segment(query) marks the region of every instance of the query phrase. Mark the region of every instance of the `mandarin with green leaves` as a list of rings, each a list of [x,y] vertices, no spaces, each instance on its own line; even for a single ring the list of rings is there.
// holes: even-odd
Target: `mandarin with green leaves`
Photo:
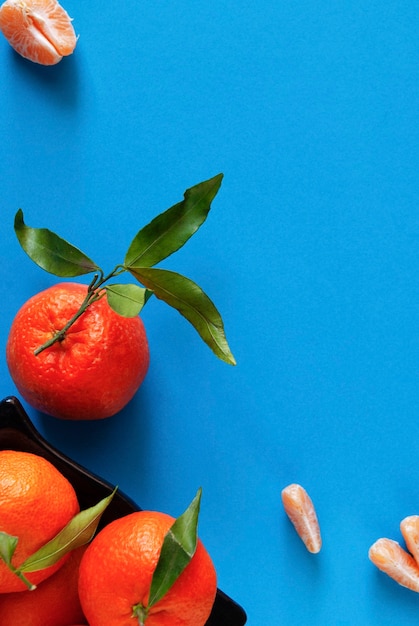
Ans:
[[[140,511],[111,522],[93,540],[85,552],[80,566],[79,593],[81,604],[90,626],[129,626],[133,624],[151,626],[204,626],[211,612],[217,590],[216,573],[212,560],[200,540],[190,561],[171,587],[160,600],[149,607],[151,584],[165,536],[174,522],[174,518],[164,513],[151,511]]]
[[[34,407],[52,415],[69,419],[96,419],[110,416],[121,410],[136,392],[147,371],[149,356],[145,330],[138,316],[152,295],[177,310],[194,328],[200,337],[220,360],[232,365],[236,363],[227,341],[221,315],[208,295],[192,280],[176,272],[155,266],[182,247],[205,221],[223,179],[221,174],[185,191],[184,199],[159,215],[137,232],[128,248],[123,261],[108,273],[82,251],[46,228],[34,228],[25,224],[21,209],[16,213],[14,228],[19,242],[23,249],[36,264],[53,275],[68,279],[87,274],[94,274],[88,286],[68,283],[56,285],[32,298],[21,308],[12,324],[7,344],[7,361],[12,378],[23,397]],[[134,283],[120,283],[119,276],[124,273],[134,279]]]

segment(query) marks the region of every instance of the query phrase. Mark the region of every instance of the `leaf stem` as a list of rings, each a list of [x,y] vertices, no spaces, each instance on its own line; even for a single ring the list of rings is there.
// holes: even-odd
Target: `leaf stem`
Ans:
[[[36,585],[30,582],[22,572],[18,570],[17,570],[14,572],[18,577],[28,588],[28,590],[32,591],[36,589]]]
[[[76,321],[85,311],[90,304],[94,301],[98,299],[96,296],[96,291],[88,291],[88,292],[78,311],[74,314],[72,318],[67,322],[63,328],[58,331],[47,341],[36,349],[35,349],[34,353],[36,356],[46,349],[51,346],[55,343],[64,340],[66,333],[69,329]]]
[[[6,563],[7,566],[13,574],[15,574],[27,587],[29,591],[32,591],[36,589],[36,585],[30,582],[19,568],[15,568],[11,563]]]

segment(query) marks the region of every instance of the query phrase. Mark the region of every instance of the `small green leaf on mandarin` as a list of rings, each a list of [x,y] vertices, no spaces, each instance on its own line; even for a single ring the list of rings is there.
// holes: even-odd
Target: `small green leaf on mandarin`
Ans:
[[[37,587],[27,579],[21,571],[12,564],[12,559],[16,550],[18,542],[18,537],[10,535],[0,530],[0,559],[3,560],[6,565],[13,574],[14,574],[27,586],[28,590],[33,590]]]
[[[111,308],[117,313],[125,317],[134,317],[138,315],[152,294],[152,291],[134,284],[112,284],[106,286],[107,301]]]
[[[86,255],[77,248],[48,229],[44,228],[34,228],[27,226],[24,222],[23,212],[20,208],[16,214],[14,224],[15,233],[21,246],[26,253],[39,267],[52,274],[57,276],[70,278],[90,273],[99,270],[98,266]]]
[[[113,492],[95,505],[78,513],[55,537],[27,559],[19,568],[19,571],[27,573],[37,571],[53,565],[69,552],[77,548],[90,542],[94,535],[103,513],[110,503],[116,491],[116,487]]]
[[[138,232],[131,243],[126,254],[124,265],[128,268],[136,266],[152,267],[182,247],[206,220],[211,204],[219,189],[224,175],[218,174],[217,176],[196,185],[185,191],[184,200],[160,214]]]
[[[18,537],[13,536],[6,533],[0,530],[0,558],[8,565],[10,564],[17,546],[18,541]]]
[[[197,531],[199,513],[202,489],[200,488],[192,502],[186,510],[173,524],[165,536],[157,565],[152,579],[147,609],[154,605],[163,597],[176,581],[185,568],[189,563],[195,553],[198,540]]]

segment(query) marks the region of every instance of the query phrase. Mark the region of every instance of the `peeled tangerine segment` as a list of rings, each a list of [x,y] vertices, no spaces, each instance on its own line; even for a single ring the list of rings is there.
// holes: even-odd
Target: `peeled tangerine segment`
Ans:
[[[286,513],[309,552],[316,553],[320,551],[322,544],[320,529],[316,512],[312,501],[305,489],[300,484],[290,484],[282,490],[281,495],[284,508]]]
[[[13,48],[22,56],[34,62],[46,65],[52,65],[58,63],[63,57],[72,53],[76,45],[77,39],[70,17],[56,0],[6,0],[0,7],[0,30]]]
[[[378,568],[392,578],[399,584],[415,592],[419,592],[419,568],[413,557],[400,546],[398,542],[385,538],[380,538],[371,547],[369,551],[369,558]]]
[[[412,555],[416,562],[419,564],[419,515],[412,515],[404,518],[400,524],[400,528],[408,550]]]

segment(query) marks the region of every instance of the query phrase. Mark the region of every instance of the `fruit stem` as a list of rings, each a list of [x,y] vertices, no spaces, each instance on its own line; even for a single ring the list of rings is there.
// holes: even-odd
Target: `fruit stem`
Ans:
[[[51,346],[58,341],[63,341],[66,333],[69,329],[76,321],[85,311],[90,304],[94,301],[99,299],[103,294],[97,293],[96,290],[88,291],[88,292],[79,309],[73,316],[65,325],[62,329],[58,331],[47,341],[39,347],[35,349],[34,353],[36,356],[46,349]]]
[[[36,589],[36,585],[30,582],[23,573],[19,569],[14,567],[11,563],[6,563],[6,564],[12,573],[16,575],[27,587],[29,591],[32,591]]]
[[[19,579],[27,586],[29,591],[32,591],[36,589],[36,585],[35,585],[28,580],[22,572],[18,571],[15,572]]]
[[[137,605],[133,606],[133,612],[132,617],[137,617],[139,626],[144,626],[147,618],[148,616],[148,609],[143,604],[139,603]]]
[[[36,356],[54,344],[54,343],[63,341],[68,330],[86,310],[92,303],[104,296],[105,291],[102,287],[105,282],[126,270],[120,266],[117,267],[105,277],[101,269],[100,273],[96,273],[88,287],[87,293],[79,309],[67,323],[48,340],[33,351]]]

